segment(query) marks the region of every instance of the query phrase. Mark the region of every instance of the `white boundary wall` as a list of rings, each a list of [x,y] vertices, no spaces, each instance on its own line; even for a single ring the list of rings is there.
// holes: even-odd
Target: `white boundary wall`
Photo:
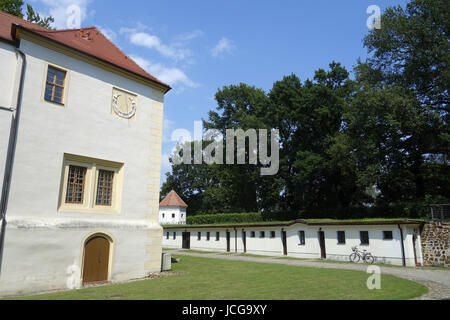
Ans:
[[[287,227],[277,226],[259,227],[243,226],[226,228],[214,227],[209,228],[189,227],[165,227],[163,235],[163,248],[182,248],[182,232],[190,232],[190,249],[197,250],[227,252],[226,231],[230,232],[230,252],[244,253],[243,229],[246,234],[246,253],[251,254],[274,256],[283,256],[282,230],[286,231],[287,256],[296,258],[321,259],[321,251],[318,233],[319,229],[324,232],[325,237],[326,259],[341,261],[348,261],[352,246],[357,246],[361,250],[366,250],[376,257],[375,263],[402,265],[402,250],[400,232],[398,225],[307,225],[298,223]],[[421,248],[420,229],[420,224],[405,224],[401,225],[403,232],[403,240],[406,266],[416,266],[413,247],[413,235],[416,234],[416,255],[417,263],[423,264]],[[369,245],[361,245],[360,236],[360,231],[367,231],[369,235]],[[345,231],[346,244],[338,244],[337,231]],[[393,240],[383,240],[383,231],[392,231]],[[305,245],[300,244],[300,231],[305,231]],[[219,242],[215,237],[216,232],[220,232]],[[206,233],[210,231],[210,241],[206,239]],[[265,238],[259,237],[264,230]],[[255,238],[251,237],[251,232],[255,232]],[[275,237],[271,238],[271,232],[275,232]],[[198,241],[198,232],[201,232],[201,237]],[[176,239],[172,237],[176,232]],[[169,232],[169,238],[166,237]]]

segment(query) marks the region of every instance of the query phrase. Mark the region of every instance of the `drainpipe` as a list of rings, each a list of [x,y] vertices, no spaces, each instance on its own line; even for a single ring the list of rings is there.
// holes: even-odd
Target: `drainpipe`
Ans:
[[[5,111],[13,112],[14,110],[9,107],[4,107],[0,106],[0,110]]]
[[[404,243],[403,238],[403,231],[400,224],[398,224],[398,227],[400,231],[401,239],[402,258],[402,263],[404,267],[406,266],[405,253]]]
[[[2,188],[0,207],[0,218],[1,222],[0,237],[0,274],[1,274],[3,255],[6,227],[7,223],[6,218],[7,208],[11,183],[14,160],[16,148],[20,117],[21,113],[22,101],[24,82],[24,78],[27,64],[26,55],[16,46],[15,51],[22,57],[22,64],[16,109],[12,116],[8,148],[5,165],[4,176]]]

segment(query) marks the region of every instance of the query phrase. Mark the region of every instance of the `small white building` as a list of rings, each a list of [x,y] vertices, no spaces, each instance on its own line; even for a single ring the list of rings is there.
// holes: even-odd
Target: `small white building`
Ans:
[[[421,265],[423,262],[420,229],[423,223],[415,220],[383,220],[371,222],[363,221],[338,221],[296,220],[295,222],[270,224],[232,224],[224,226],[209,226],[205,225],[191,226],[164,226],[163,243],[164,248],[190,249],[210,251],[219,251],[274,256],[284,256],[309,259],[327,259],[341,261],[348,261],[353,247],[358,246],[359,250],[368,250],[375,258],[375,263],[411,266]]]
[[[159,222],[161,225],[178,224],[186,224],[186,209],[188,206],[173,189],[160,203],[159,208]]]
[[[23,295],[43,291],[76,288],[95,282],[114,282],[144,277],[151,273],[161,272],[161,241],[162,229],[158,222],[163,112],[164,97],[170,87],[147,73],[110,41],[95,27],[64,30],[50,30],[0,11],[0,180],[1,186],[0,221],[0,296]]]

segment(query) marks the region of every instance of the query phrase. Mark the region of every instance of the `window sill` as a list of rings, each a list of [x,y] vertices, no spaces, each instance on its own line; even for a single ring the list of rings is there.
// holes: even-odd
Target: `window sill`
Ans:
[[[53,101],[45,99],[44,100],[44,101],[49,103],[64,107],[65,107],[65,104],[62,102]]]

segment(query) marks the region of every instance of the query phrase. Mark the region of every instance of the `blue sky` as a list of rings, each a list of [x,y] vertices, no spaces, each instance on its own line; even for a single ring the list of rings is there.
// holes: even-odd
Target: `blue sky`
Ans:
[[[241,0],[217,1],[213,0],[167,1],[58,0],[30,0],[35,10],[44,15],[52,14],[56,19],[55,24],[57,28],[66,28],[67,20],[71,13],[68,9],[73,4],[80,8],[81,17],[80,21],[81,27],[96,26],[101,30],[127,54],[153,75],[170,84],[174,89],[165,96],[162,183],[166,172],[170,170],[167,157],[175,143],[170,141],[171,133],[176,128],[185,128],[193,133],[195,121],[207,117],[207,112],[216,108],[214,96],[218,88],[231,84],[246,83],[269,91],[275,81],[294,72],[303,81],[314,76],[314,70],[327,67],[332,60],[340,62],[350,71],[359,57],[365,59],[367,52],[361,41],[368,31],[366,22],[370,15],[366,12],[369,5],[378,5],[383,13],[386,7],[397,5],[405,6],[406,0],[339,0],[303,0],[257,1]]]

